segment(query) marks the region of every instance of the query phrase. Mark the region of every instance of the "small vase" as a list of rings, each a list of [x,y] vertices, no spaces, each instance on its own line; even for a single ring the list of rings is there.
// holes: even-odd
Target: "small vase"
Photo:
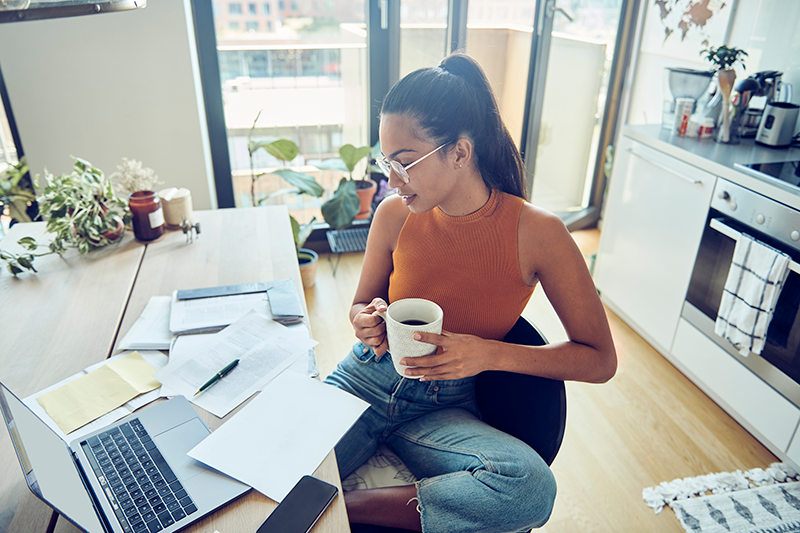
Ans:
[[[720,112],[720,116],[721,120],[716,139],[717,143],[732,144],[739,144],[739,130],[738,125],[733,124],[734,109],[731,102],[731,95],[736,77],[735,71],[731,69],[726,69],[718,71],[718,83],[722,99],[722,104]]]
[[[377,183],[369,179],[356,181],[356,192],[359,197],[360,203],[359,211],[355,218],[357,220],[362,220],[368,218],[372,213],[372,201],[377,189]]]

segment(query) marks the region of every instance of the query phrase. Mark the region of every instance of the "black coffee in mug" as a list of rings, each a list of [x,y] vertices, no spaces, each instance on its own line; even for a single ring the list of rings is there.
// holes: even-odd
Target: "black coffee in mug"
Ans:
[[[428,322],[420,320],[414,319],[407,319],[409,320],[405,320],[401,321],[402,324],[407,325],[413,326],[426,325]]]

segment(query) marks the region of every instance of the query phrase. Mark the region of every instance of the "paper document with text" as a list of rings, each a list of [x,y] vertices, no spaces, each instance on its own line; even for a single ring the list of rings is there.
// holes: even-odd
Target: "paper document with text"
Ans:
[[[172,361],[164,368],[155,373],[153,377],[173,391],[186,397],[196,405],[221,418],[239,405],[299,359],[308,357],[308,351],[318,343],[309,337],[307,330],[288,328],[256,312],[252,311],[218,333],[208,337],[208,343],[189,357],[182,357],[177,361]],[[213,386],[199,394],[194,393],[210,378],[235,359],[241,360],[236,368]]]

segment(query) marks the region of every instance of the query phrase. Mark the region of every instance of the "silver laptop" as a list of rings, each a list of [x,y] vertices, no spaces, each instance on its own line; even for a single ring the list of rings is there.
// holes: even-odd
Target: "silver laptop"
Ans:
[[[178,396],[145,409],[68,444],[6,387],[0,382],[0,408],[28,485],[33,493],[83,531],[94,533],[139,533],[172,532],[184,527],[247,491],[249,487],[202,464],[185,454],[209,434],[210,430],[184,396]]]

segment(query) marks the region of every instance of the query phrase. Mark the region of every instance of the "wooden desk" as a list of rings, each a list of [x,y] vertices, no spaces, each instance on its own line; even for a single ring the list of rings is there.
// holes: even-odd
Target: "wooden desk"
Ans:
[[[120,243],[82,256],[72,248],[61,257],[55,255],[36,258],[33,264],[39,273],[24,273],[15,278],[2,266],[0,278],[0,379],[14,392],[23,398],[108,357],[121,321],[146,247],[127,234]],[[25,483],[7,431],[3,428],[0,432],[0,530],[34,532],[45,531],[53,516],[52,510],[30,493]],[[16,224],[0,243],[0,248],[17,252],[21,251],[15,241],[24,236],[32,236],[42,243],[50,242],[44,233],[44,223]]]
[[[287,210],[283,207],[260,207],[195,212],[195,220],[201,224],[201,233],[190,244],[181,231],[169,231],[159,239],[148,244],[115,342],[119,342],[144,309],[150,298],[156,295],[170,295],[175,290],[292,278],[305,311],[305,300]],[[274,501],[252,490],[242,497],[187,528],[187,532],[231,533],[254,532],[276,505]],[[340,494],[315,527],[315,533],[338,533],[350,531],[343,499]],[[335,457],[332,451],[316,472],[316,476],[336,485],[341,489]],[[239,410],[241,406],[223,420],[198,409],[207,424],[214,430]],[[62,518],[54,528],[57,533],[74,533],[78,529]]]

